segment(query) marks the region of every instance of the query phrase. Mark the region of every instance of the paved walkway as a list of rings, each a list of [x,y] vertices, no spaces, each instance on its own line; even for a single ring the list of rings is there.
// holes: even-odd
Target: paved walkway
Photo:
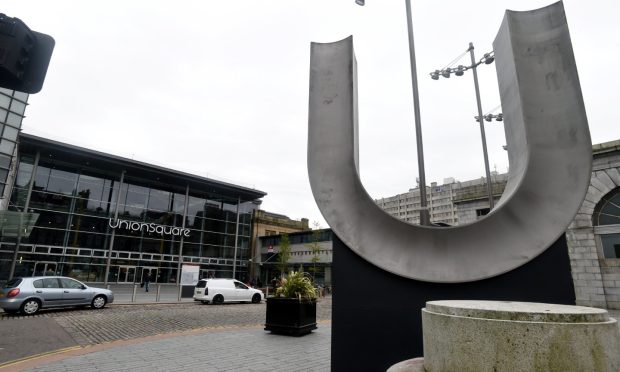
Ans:
[[[294,337],[272,334],[257,326],[193,331],[171,335],[154,336],[126,341],[120,341],[83,348],[66,350],[62,353],[45,356],[6,367],[3,371],[46,371],[50,372],[73,371],[193,371],[197,370],[208,371],[330,371],[330,353],[331,321],[323,321],[318,324],[318,329],[303,337]]]

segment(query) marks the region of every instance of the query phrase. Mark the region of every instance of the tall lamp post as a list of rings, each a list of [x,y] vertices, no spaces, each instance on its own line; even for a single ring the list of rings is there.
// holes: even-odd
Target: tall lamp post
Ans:
[[[406,6],[408,33],[410,57],[411,73],[413,96],[415,126],[419,177],[420,203],[420,225],[430,225],[430,216],[427,201],[425,175],[422,136],[421,122],[419,104],[419,98],[417,78],[417,73],[413,33],[410,0],[405,0]],[[356,4],[361,6],[365,5],[365,0],[355,0]]]
[[[491,115],[483,116],[477,72],[477,66],[483,63],[487,64],[491,64],[494,60],[493,52],[484,54],[483,58],[480,61],[476,62],[473,43],[470,42],[468,50],[471,58],[471,66],[466,66],[460,65],[455,68],[446,68],[442,70],[436,70],[430,73],[432,80],[438,80],[440,76],[447,78],[453,73],[457,76],[462,76],[466,70],[472,69],[475,89],[478,114],[475,118],[479,123],[482,142],[486,179],[486,184],[490,211],[494,208],[494,204],[489,164],[484,125],[483,120],[489,118],[494,117],[500,122],[503,118],[501,115],[495,116]]]

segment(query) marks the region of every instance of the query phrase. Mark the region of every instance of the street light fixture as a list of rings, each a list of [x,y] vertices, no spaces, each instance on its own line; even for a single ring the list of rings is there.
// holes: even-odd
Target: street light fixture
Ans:
[[[490,122],[494,119],[499,122],[502,122],[503,120],[503,115],[502,113],[496,114],[498,115],[490,114],[484,115],[483,118],[485,121]],[[474,116],[475,120],[479,122],[480,121],[479,116]]]
[[[422,137],[421,122],[421,118],[419,106],[419,96],[417,78],[417,73],[414,42],[413,32],[410,0],[405,0],[407,21],[410,58],[412,84],[414,113],[416,140],[417,153],[419,177],[420,203],[420,225],[430,225],[430,216],[427,201],[425,175]],[[355,0],[356,4],[361,6],[365,5],[365,0]],[[438,79],[438,75],[432,78],[436,80]]]
[[[465,71],[471,69],[473,74],[478,112],[478,116],[475,116],[476,121],[480,122],[480,130],[481,134],[484,160],[485,166],[486,182],[489,204],[489,208],[493,210],[494,204],[488,156],[483,119],[489,122],[494,118],[498,121],[503,121],[503,114],[493,115],[489,114],[485,116],[482,113],[482,108],[477,73],[477,67],[483,63],[488,65],[494,62],[494,52],[485,53],[480,61],[476,62],[473,43],[469,42],[469,46],[468,51],[471,57],[471,66],[466,66],[460,65],[455,68],[448,67],[441,70],[436,70],[430,73],[431,78],[434,80],[438,80],[440,75],[447,78],[453,73],[458,76],[463,76]]]
[[[485,53],[483,57],[484,63],[488,65],[494,62],[494,56],[489,55],[492,53]],[[472,49],[473,51],[473,47],[472,45]]]

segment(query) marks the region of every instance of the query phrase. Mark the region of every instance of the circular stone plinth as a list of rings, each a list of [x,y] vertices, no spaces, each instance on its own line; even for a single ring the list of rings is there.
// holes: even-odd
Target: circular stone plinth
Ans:
[[[415,358],[400,362],[391,366],[386,372],[426,372],[424,365],[424,358]]]
[[[520,321],[551,322],[576,323],[591,323],[606,322],[610,319],[607,311],[603,309],[568,305],[524,302],[498,301],[464,300],[446,300],[444,301],[430,301],[426,303],[426,310],[433,313],[466,317],[490,319]]]
[[[610,318],[606,310],[576,306],[536,303],[493,301],[453,301],[429,301],[422,313],[424,345],[424,366],[427,372],[444,371],[615,371],[620,371],[620,333],[615,319]]]

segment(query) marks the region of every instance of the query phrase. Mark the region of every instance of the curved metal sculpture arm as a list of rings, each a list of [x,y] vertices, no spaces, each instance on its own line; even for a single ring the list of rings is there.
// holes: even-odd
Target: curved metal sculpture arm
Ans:
[[[544,251],[565,231],[581,204],[589,183],[591,168],[591,141],[571,44],[562,4],[557,3],[546,8],[527,12],[507,11],[494,46],[505,124],[510,167],[509,178],[504,194],[494,210],[484,218],[470,225],[441,228],[412,225],[392,217],[378,207],[362,186],[358,171],[356,66],[351,37],[338,42],[325,44],[311,43],[311,60],[308,148],[308,171],[313,194],[325,219],[341,240],[363,258],[385,270],[407,278],[433,282],[466,282],[492,277],[521,266]]]

